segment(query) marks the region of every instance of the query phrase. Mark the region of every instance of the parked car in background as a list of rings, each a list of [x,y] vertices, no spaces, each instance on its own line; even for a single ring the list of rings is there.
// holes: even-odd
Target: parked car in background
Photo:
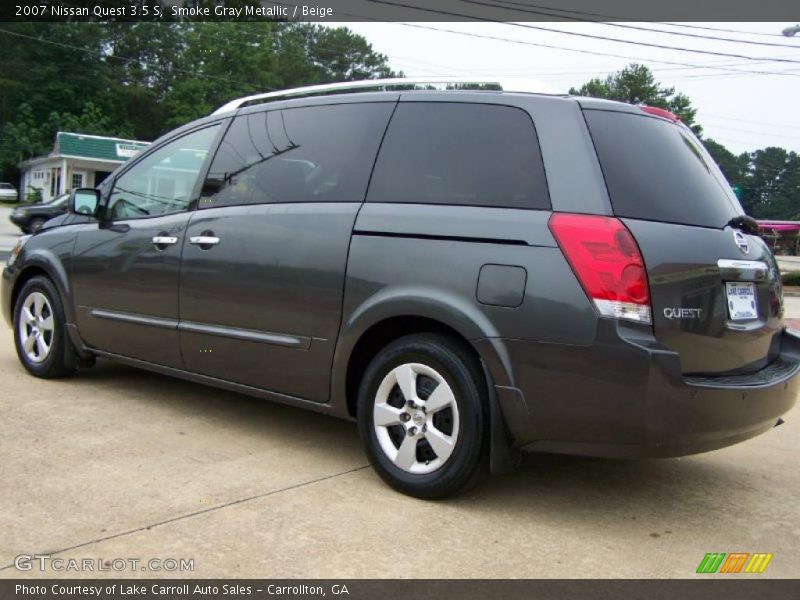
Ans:
[[[521,451],[550,451],[608,457],[673,457],[721,448],[771,430],[794,405],[800,390],[800,337],[784,328],[782,287],[774,257],[701,142],[677,117],[661,109],[596,99],[505,91],[389,89],[416,83],[403,79],[334,84],[244,97],[159,139],[93,189],[76,189],[68,202],[69,212],[17,242],[0,282],[0,311],[12,326],[19,360],[34,377],[63,377],[100,357],[357,421],[367,455],[378,474],[401,492],[430,499],[445,496],[472,486],[487,472],[513,469]]]
[[[11,183],[4,182],[0,182],[0,200],[5,201],[14,201],[18,199],[18,195],[17,190]]]
[[[57,197],[46,203],[39,203],[28,205],[19,206],[15,208],[9,219],[25,233],[32,233],[38,231],[48,220],[67,212],[67,205],[69,193]]]

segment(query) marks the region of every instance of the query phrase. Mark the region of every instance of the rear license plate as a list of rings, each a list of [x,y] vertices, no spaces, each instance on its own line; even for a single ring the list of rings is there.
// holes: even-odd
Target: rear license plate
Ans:
[[[731,320],[743,320],[758,318],[756,299],[755,284],[751,282],[726,282],[726,288],[729,314]]]

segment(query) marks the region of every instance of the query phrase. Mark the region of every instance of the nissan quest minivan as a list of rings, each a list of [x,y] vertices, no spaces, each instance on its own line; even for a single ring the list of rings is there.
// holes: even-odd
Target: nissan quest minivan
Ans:
[[[494,89],[418,89],[406,79],[315,86],[242,98],[159,139],[95,189],[73,190],[69,211],[18,243],[2,276],[2,312],[12,325],[19,360],[34,377],[65,377],[99,357],[357,421],[367,455],[378,474],[395,489],[422,498],[442,497],[470,487],[486,473],[510,471],[524,450],[612,457],[668,457],[708,451],[746,440],[778,425],[799,394],[800,343],[783,325],[782,290],[776,262],[703,145],[677,117],[661,109],[602,100]]]

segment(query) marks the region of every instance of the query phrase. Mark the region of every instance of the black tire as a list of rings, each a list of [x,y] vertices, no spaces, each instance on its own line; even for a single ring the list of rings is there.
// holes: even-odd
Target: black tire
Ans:
[[[73,374],[77,367],[78,358],[66,332],[66,320],[62,302],[59,294],[53,283],[47,278],[43,276],[37,276],[30,279],[21,289],[14,307],[13,320],[15,346],[19,359],[28,372],[35,376],[43,378],[52,378],[65,377]],[[40,362],[31,359],[23,347],[22,330],[20,326],[23,307],[31,295],[38,292],[44,295],[51,310],[53,321],[52,331],[49,337],[49,350]],[[26,326],[26,332],[31,330]]]
[[[478,359],[459,341],[446,335],[427,333],[409,335],[394,341],[378,352],[365,371],[358,393],[358,417],[359,431],[369,459],[374,469],[387,484],[400,492],[423,499],[435,499],[453,495],[471,488],[484,478],[488,472],[489,425],[488,398],[485,379]],[[377,395],[383,381],[395,368],[416,363],[433,370],[450,386],[457,410],[455,421],[458,425],[456,440],[451,453],[434,472],[412,472],[399,467],[389,456],[379,440],[374,421],[375,406],[378,401]],[[406,420],[403,424],[386,427],[383,444],[389,439],[398,451],[413,425],[412,421]],[[426,439],[418,439],[413,450],[417,466],[424,469],[442,459],[438,457],[424,461],[434,451]],[[425,393],[419,386],[428,384],[427,398],[431,398],[439,383],[422,373],[415,375],[416,392],[422,400]],[[402,406],[404,395],[396,382],[390,396],[398,406]],[[420,380],[420,374],[428,378],[433,384]]]
[[[35,233],[46,223],[46,219],[40,218],[33,218],[28,224],[27,229],[29,233]]]

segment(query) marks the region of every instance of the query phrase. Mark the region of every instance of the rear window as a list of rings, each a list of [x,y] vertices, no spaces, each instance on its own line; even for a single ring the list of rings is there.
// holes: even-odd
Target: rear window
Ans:
[[[550,209],[550,204],[539,145],[531,117],[521,109],[506,106],[460,103],[401,102],[392,118],[377,160],[367,199],[372,202],[415,203],[539,209]]]
[[[660,118],[621,112],[586,110],[584,114],[601,164],[614,212],[617,216],[707,227],[722,228],[733,217],[744,213],[728,184],[711,157],[688,129]]]

